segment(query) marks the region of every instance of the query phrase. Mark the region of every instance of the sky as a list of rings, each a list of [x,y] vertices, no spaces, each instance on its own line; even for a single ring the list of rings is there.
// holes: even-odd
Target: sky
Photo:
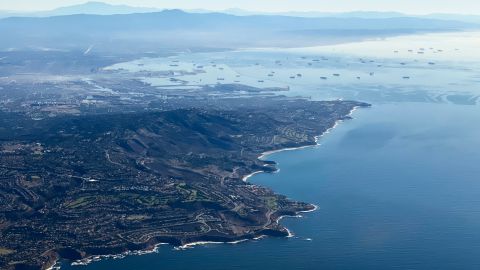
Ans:
[[[413,14],[448,13],[471,14],[476,14],[480,15],[480,0],[104,0],[103,2],[114,4],[124,4],[134,6],[165,8],[198,9],[221,10],[232,8],[237,8],[254,11],[286,12],[289,11],[306,11],[339,12],[364,10],[373,11],[394,11]],[[33,11],[53,9],[62,6],[67,6],[86,2],[88,0],[0,0],[0,10]]]

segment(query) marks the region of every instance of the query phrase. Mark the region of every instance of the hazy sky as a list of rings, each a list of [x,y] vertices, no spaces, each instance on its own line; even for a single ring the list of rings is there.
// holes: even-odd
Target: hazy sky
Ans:
[[[480,0],[106,0],[102,2],[107,2],[113,4],[124,4],[136,6],[141,6],[163,8],[173,8],[192,9],[199,8],[215,10],[221,10],[231,8],[238,8],[256,11],[270,11],[274,12],[285,11],[350,11],[354,10],[389,11],[397,11],[414,14],[422,14],[442,12],[453,13],[476,14],[480,14]],[[56,7],[82,3],[86,2],[86,0],[0,0],[0,10],[21,10],[25,11],[38,10],[46,10],[56,8]]]

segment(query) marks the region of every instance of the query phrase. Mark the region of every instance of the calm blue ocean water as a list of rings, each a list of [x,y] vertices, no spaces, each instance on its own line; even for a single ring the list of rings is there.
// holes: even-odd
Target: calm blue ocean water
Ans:
[[[376,46],[389,48],[375,57],[370,51],[362,51],[361,43],[336,47],[282,52],[265,52],[276,57],[290,57],[298,65],[304,63],[296,56],[307,54],[312,59],[318,55],[337,57],[338,62],[320,67],[306,66],[305,73],[321,76],[324,69],[335,68],[346,74],[367,74],[375,67],[377,78],[366,82],[350,82],[351,77],[335,82],[315,82],[313,75],[302,82],[290,83],[292,94],[302,94],[320,98],[325,97],[355,98],[374,103],[372,108],[356,110],[353,120],[342,123],[329,134],[322,138],[320,146],[301,150],[278,153],[267,157],[278,162],[281,172],[274,174],[259,174],[250,179],[254,183],[267,186],[294,199],[318,204],[320,209],[301,218],[287,218],[282,221],[296,236],[292,238],[269,238],[237,244],[209,245],[178,251],[169,246],[162,246],[157,253],[140,256],[129,256],[120,260],[106,260],[79,267],[63,265],[61,269],[76,270],[102,270],[213,269],[350,269],[354,270],[377,269],[480,269],[480,107],[477,103],[480,92],[479,56],[471,49],[480,35],[473,33],[447,37],[440,35],[422,39],[427,49],[436,38],[442,40],[442,52],[450,51],[451,55],[429,54],[425,60],[407,53],[407,46],[419,40],[417,36],[376,42]],[[382,69],[372,62],[355,64],[361,54],[388,67]],[[398,47],[404,55],[391,55],[392,44]],[[240,52],[253,58],[264,52]],[[248,70],[237,63],[232,65],[232,70]],[[407,83],[401,79],[406,73],[413,78]],[[403,61],[410,61],[412,66],[396,65]],[[426,60],[436,62],[431,66],[422,65]],[[461,46],[460,38],[464,38],[465,49]],[[285,67],[276,67],[286,73]]]

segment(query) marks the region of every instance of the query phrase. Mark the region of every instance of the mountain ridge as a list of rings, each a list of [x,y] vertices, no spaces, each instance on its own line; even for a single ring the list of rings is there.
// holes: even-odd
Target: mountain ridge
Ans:
[[[266,15],[237,16],[218,12],[212,13],[190,13],[176,9],[157,12],[107,15],[78,14],[47,17],[13,17],[0,19],[0,33],[4,38],[0,50],[22,49],[29,48],[53,48],[63,50],[84,50],[94,44],[95,50],[114,51],[136,51],[140,52],[151,51],[167,48],[193,49],[200,48],[292,47],[313,46],[327,42],[340,42],[371,38],[379,38],[413,33],[447,31],[460,31],[480,28],[480,24],[468,23],[449,20],[429,19],[410,17],[369,19],[363,18],[341,18],[331,17],[313,18]]]
[[[351,18],[380,19],[406,17],[413,17],[427,19],[433,19],[452,20],[475,23],[480,23],[480,15],[470,14],[456,14],[436,13],[416,15],[392,11],[374,11],[364,10],[340,12],[310,11],[269,12],[255,11],[246,10],[239,8],[231,8],[223,10],[216,11],[205,9],[185,9],[184,11],[191,13],[222,13],[239,16],[263,15],[268,16],[284,16],[293,17],[316,18],[334,17],[341,18]],[[104,15],[127,14],[142,13],[159,12],[166,9],[161,8],[132,6],[128,5],[115,5],[99,1],[89,1],[80,4],[60,7],[50,10],[27,12],[5,11],[0,10],[0,18],[13,17],[45,17],[82,14],[97,15]]]

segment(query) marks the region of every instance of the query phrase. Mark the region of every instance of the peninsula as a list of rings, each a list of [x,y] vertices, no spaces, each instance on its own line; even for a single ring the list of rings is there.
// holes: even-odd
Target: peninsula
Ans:
[[[127,251],[151,249],[158,243],[168,243],[178,246],[200,241],[227,242],[254,238],[262,235],[287,236],[289,231],[277,222],[281,216],[312,210],[314,206],[307,203],[293,201],[268,189],[242,181],[245,176],[257,171],[272,172],[276,170],[274,162],[257,159],[263,152],[316,144],[315,137],[322,134],[340,120],[344,120],[355,107],[369,105],[352,101],[311,101],[303,99],[275,96],[267,97],[217,99],[194,106],[170,110],[103,113],[64,114],[42,119],[32,119],[27,112],[0,112],[0,199],[2,206],[0,213],[0,268],[5,269],[45,269],[61,258],[77,261],[94,255],[117,254]]]
[[[347,119],[354,108],[370,105],[354,101],[314,101],[304,98],[283,96],[289,88],[281,87],[258,88],[251,85],[220,83],[189,88],[189,81],[174,87],[161,88],[146,82],[145,78],[179,78],[186,72],[162,71],[133,71],[104,68],[119,59],[100,55],[86,55],[75,52],[33,52],[27,56],[13,52],[3,52],[0,56],[3,60],[0,69],[0,269],[47,269],[60,259],[82,263],[95,256],[150,250],[158,243],[168,243],[177,246],[206,241],[231,242],[263,236],[288,236],[288,230],[278,223],[280,217],[314,209],[314,205],[289,199],[266,188],[242,180],[254,172],[272,172],[277,170],[274,162],[258,158],[265,152],[316,144],[316,137],[334,126],[336,122]],[[202,70],[193,70],[191,74],[202,74]]]

